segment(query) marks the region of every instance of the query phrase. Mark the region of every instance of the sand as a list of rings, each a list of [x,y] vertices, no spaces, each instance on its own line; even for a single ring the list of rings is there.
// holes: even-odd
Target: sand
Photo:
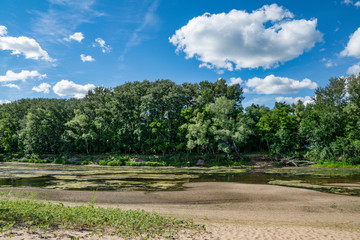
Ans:
[[[267,185],[228,183],[192,183],[186,184],[187,191],[144,192],[96,192],[96,198],[100,205],[106,207],[118,207],[124,209],[144,209],[148,211],[155,211],[160,214],[180,218],[193,218],[196,224],[205,224],[209,233],[191,238],[181,235],[178,239],[257,239],[261,240],[270,239],[337,239],[341,240],[352,239],[360,240],[360,197],[355,197],[323,193],[304,189]],[[93,193],[84,191],[64,191],[22,188],[21,191],[30,191],[38,193],[37,197],[53,201],[66,201],[68,205],[82,204],[78,202],[91,200]],[[80,232],[72,231],[64,232],[50,231],[46,233],[33,233],[18,229],[14,229],[12,239],[69,239],[69,235],[83,239],[99,239],[99,236],[90,236],[90,232]],[[0,239],[9,239],[9,235],[0,234]],[[115,237],[107,236],[102,239],[121,239]]]

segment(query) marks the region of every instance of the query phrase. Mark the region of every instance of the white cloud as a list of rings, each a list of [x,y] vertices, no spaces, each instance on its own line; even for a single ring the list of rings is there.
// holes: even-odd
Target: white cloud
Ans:
[[[41,46],[34,39],[23,36],[17,37],[6,36],[7,32],[7,28],[4,26],[0,26],[0,39],[0,50],[7,50],[12,51],[11,54],[14,55],[18,55],[22,54],[24,55],[26,59],[33,59],[37,60],[41,59],[47,61],[53,62],[55,60],[51,58],[50,58],[47,52],[41,48]]]
[[[347,73],[347,74],[351,74],[349,75],[360,73],[360,62],[356,64],[355,64],[352,66],[348,68]]]
[[[6,100],[0,100],[0,106],[2,104],[6,104],[11,102],[11,101],[4,99]]]
[[[322,61],[326,63],[324,65],[328,68],[335,66],[337,66],[337,64],[333,62],[333,61],[329,59],[323,58]]]
[[[95,41],[92,46],[95,47],[99,47],[101,48],[103,53],[107,53],[111,52],[111,48],[110,45],[106,45],[106,43],[103,39],[99,38],[96,38]]]
[[[51,85],[47,83],[42,83],[38,86],[34,86],[32,89],[33,91],[47,93],[45,94],[50,93],[50,91]]]
[[[21,81],[25,81],[28,79],[32,79],[36,78],[41,79],[45,78],[48,76],[45,74],[41,74],[37,71],[36,70],[34,71],[22,70],[21,72],[17,73],[14,72],[10,70],[8,70],[5,76],[0,76],[0,82],[4,82]]]
[[[216,68],[226,69],[232,71],[235,64],[235,69],[264,67],[263,68],[275,67],[280,63],[285,62],[297,57],[307,50],[311,49],[317,42],[322,40],[322,34],[316,29],[317,25],[317,19],[305,20],[306,19],[294,20],[294,15],[289,11],[275,4],[270,5],[266,5],[261,8],[250,13],[238,10],[233,10],[228,13],[212,14],[206,13],[203,15],[192,19],[168,40],[177,47],[177,52],[183,51],[186,55],[186,58],[196,58],[202,62],[199,67]]]
[[[0,26],[0,36],[8,35],[7,34],[7,28],[5,26],[1,25]]]
[[[339,54],[342,56],[350,56],[358,58],[360,58],[360,27],[350,36],[349,41],[347,45],[344,50]]]
[[[237,78],[233,77],[231,78],[230,79],[229,87],[230,86],[237,84],[240,84],[240,86],[243,81],[240,77]]]
[[[309,89],[314,89],[318,87],[317,83],[313,82],[309,79],[305,79],[301,81],[296,80],[285,77],[278,77],[271,74],[263,79],[256,77],[249,79],[246,83],[247,87],[253,88],[254,92],[260,94],[285,94],[296,93],[302,89],[308,88]]]
[[[309,96],[305,96],[307,97],[294,97],[296,98],[290,97],[276,97],[276,101],[279,102],[284,102],[292,104],[292,103],[296,104],[299,100],[302,101],[305,106],[310,103],[314,103],[313,99]]]
[[[85,97],[85,96],[89,90],[91,90],[95,88],[95,85],[91,84],[82,85],[76,84],[74,82],[66,80],[62,80],[58,82],[57,82],[53,88],[53,90],[55,93],[56,94],[63,97],[65,96],[69,96],[77,98],[81,98]]]
[[[70,42],[68,41],[74,40],[80,43],[84,38],[84,37],[83,33],[79,32],[77,32],[71,35],[67,38],[64,38],[64,40]]]
[[[333,62],[330,60],[328,60],[325,64],[326,67],[329,68],[334,66]]]
[[[20,87],[18,85],[10,83],[6,84],[4,84],[1,86],[12,88],[20,89]]]
[[[347,5],[354,5],[356,7],[360,7],[360,1],[356,1],[354,4],[354,1],[350,0],[344,0],[343,3]]]
[[[83,54],[80,55],[82,62],[92,62],[96,60],[91,56],[90,55],[86,56]]]

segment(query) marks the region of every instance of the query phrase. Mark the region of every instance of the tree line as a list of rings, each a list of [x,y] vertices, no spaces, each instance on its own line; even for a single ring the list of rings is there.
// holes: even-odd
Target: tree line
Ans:
[[[209,153],[213,154],[222,153],[239,155],[245,152],[266,151],[273,155],[292,155],[301,153],[310,158],[317,159],[346,160],[360,163],[360,76],[332,78],[327,86],[316,89],[313,102],[305,106],[301,101],[291,105],[277,101],[273,109],[254,104],[244,109],[242,105],[243,98],[243,90],[239,84],[229,86],[223,78],[215,82],[203,81],[199,83],[189,83],[177,84],[169,80],[129,82],[114,88],[98,87],[91,91],[82,99],[23,99],[6,104],[0,105],[0,152],[9,153],[35,154],[51,153],[55,154],[70,153],[104,153],[108,152],[146,154],[166,154],[186,152]]]

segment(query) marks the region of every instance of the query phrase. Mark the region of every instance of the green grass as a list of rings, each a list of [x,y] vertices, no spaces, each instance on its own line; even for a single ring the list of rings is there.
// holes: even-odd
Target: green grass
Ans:
[[[174,218],[161,216],[156,213],[150,213],[143,210],[123,210],[116,208],[106,208],[96,207],[92,202],[85,205],[72,207],[63,205],[62,203],[56,204],[48,202],[40,202],[32,200],[11,199],[9,194],[3,194],[0,198],[0,232],[17,226],[29,228],[34,227],[38,227],[44,229],[52,228],[82,230],[89,230],[98,233],[121,236],[129,239],[140,236],[145,239],[160,236],[167,238],[172,238],[184,231],[188,234],[196,234],[206,230],[203,225],[195,225],[191,219],[187,220],[178,220]]]

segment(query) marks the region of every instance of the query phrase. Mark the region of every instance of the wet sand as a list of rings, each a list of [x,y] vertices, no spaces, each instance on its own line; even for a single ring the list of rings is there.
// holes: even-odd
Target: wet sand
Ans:
[[[180,218],[193,218],[196,224],[205,224],[209,233],[191,239],[280,239],[353,239],[360,240],[360,197],[345,196],[318,192],[304,189],[267,185],[228,183],[191,183],[184,185],[188,188],[184,191],[147,192],[95,192],[96,200],[100,206],[109,207],[118,207],[124,209],[144,209],[148,211],[155,211],[160,214]],[[56,201],[65,201],[70,205],[80,204],[84,201],[90,201],[95,193],[84,191],[68,191],[22,188],[17,188],[18,191],[25,192],[31,191],[36,193],[35,198]],[[80,239],[99,239],[98,235],[91,237],[88,232],[80,232],[72,231],[67,233],[50,231],[42,237],[50,237],[47,239],[64,239],[69,235],[80,237]],[[41,239],[39,234],[32,234],[17,228],[12,239]],[[102,239],[120,239],[108,236]],[[189,239],[181,235],[179,239]],[[1,239],[9,239],[3,235]]]

